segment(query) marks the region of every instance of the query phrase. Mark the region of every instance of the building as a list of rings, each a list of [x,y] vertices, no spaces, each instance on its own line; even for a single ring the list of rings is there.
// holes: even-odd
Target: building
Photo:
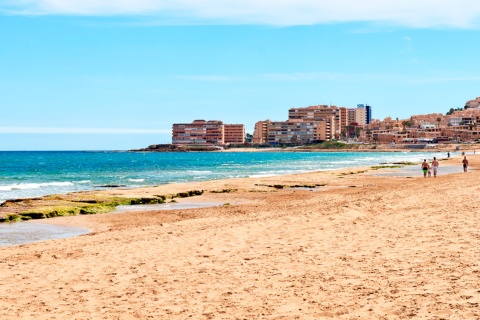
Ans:
[[[252,141],[252,143],[266,143],[268,139],[268,124],[272,121],[268,120],[264,120],[266,121],[259,121],[255,124],[253,136]]]
[[[245,143],[245,128],[243,124],[224,124],[224,143],[241,144]]]
[[[334,139],[335,135],[335,121],[333,117],[329,117],[331,118],[326,118],[322,120],[315,121],[316,126],[315,137],[315,141],[328,141]]]
[[[366,124],[369,124],[371,122],[372,118],[372,107],[368,105],[365,106],[366,112]]]
[[[357,104],[357,109],[360,109],[362,113],[362,117],[364,116],[361,121],[358,121],[356,122],[360,124],[363,123],[363,125],[368,124],[372,121],[372,110],[371,106],[363,104]]]
[[[347,125],[352,125],[350,124],[355,123],[359,126],[363,126],[362,127],[367,124],[367,113],[365,108],[358,107],[356,108],[351,108],[347,109]]]
[[[480,106],[480,97],[478,97],[474,100],[470,100],[465,103],[465,108],[479,108]]]
[[[343,107],[330,106],[324,105],[318,105],[316,106],[311,106],[304,108],[293,108],[289,109],[289,120],[294,120],[298,119],[319,121],[322,120],[334,118],[335,130],[334,132],[335,136],[339,136],[343,128],[345,128],[348,124],[348,115],[347,108]]]
[[[316,125],[315,121],[305,121],[301,119],[295,119],[293,120],[270,122],[267,127],[267,134],[268,132],[267,141],[270,144],[274,144],[290,143],[295,144],[299,143],[302,144],[309,143],[314,141],[316,136]]]
[[[220,144],[224,144],[224,126],[222,121],[214,120],[209,121],[201,120],[196,120],[191,123],[183,123],[173,124],[172,129],[172,144]]]

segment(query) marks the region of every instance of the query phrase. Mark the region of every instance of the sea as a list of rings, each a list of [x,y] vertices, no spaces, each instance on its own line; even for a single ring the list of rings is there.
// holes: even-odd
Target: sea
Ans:
[[[36,197],[53,194],[64,194],[77,191],[92,190],[99,190],[118,187],[135,188],[185,182],[233,178],[264,177],[306,172],[321,171],[398,162],[418,162],[435,157],[445,157],[445,153],[425,152],[252,152],[170,152],[165,153],[104,151],[5,151],[0,153],[0,204],[6,200]]]

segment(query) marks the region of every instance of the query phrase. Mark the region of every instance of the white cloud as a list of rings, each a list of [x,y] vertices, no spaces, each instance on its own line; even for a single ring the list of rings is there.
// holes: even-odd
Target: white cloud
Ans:
[[[3,9],[15,14],[93,15],[101,16],[116,15],[137,15],[149,16],[164,21],[179,21],[183,24],[212,23],[239,24],[260,24],[286,26],[358,21],[376,22],[422,28],[427,27],[457,27],[462,28],[477,27],[480,15],[480,2],[476,0],[367,0],[360,1],[354,0],[279,0],[275,1],[267,0],[106,0],[23,0],[7,1],[7,5],[3,4]]]
[[[232,77],[213,75],[177,76],[178,79],[185,79],[195,81],[216,81],[220,82],[227,81],[249,81],[272,82],[297,82],[301,81],[306,82],[312,81],[319,82],[323,81],[347,83],[366,81],[377,82],[391,82],[399,84],[437,83],[442,82],[475,82],[480,80],[480,76],[459,74],[460,75],[450,74],[446,75],[438,74],[427,75],[419,77],[406,74],[380,73],[351,73],[329,72],[293,73],[282,73],[271,73],[261,74],[239,77]]]
[[[171,133],[171,129],[140,129],[118,128],[68,128],[46,127],[0,127],[0,134],[160,134]]]
[[[243,78],[238,78],[229,76],[209,75],[205,76],[185,75],[180,75],[175,77],[175,78],[185,80],[199,81],[216,82],[224,82],[239,81],[246,80]]]

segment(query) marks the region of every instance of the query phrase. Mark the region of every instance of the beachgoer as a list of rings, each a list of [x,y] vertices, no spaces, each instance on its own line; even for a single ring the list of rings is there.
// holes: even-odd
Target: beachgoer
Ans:
[[[436,159],[436,157],[432,158],[434,159],[432,162],[434,177],[436,177],[438,168],[439,167],[439,163]]]
[[[450,152],[447,152],[447,157],[450,158]]]
[[[431,169],[432,169],[430,165],[428,165],[428,176],[430,179],[432,171]]]
[[[467,172],[468,162],[467,158],[465,157],[467,156],[465,156],[462,162],[463,164],[464,173],[465,172]]]
[[[424,161],[421,166],[422,169],[424,174],[424,177],[428,176],[427,175],[429,165],[426,160],[425,158]]]

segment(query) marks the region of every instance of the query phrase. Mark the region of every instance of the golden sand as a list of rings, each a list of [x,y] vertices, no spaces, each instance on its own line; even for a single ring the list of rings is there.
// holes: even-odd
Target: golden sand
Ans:
[[[353,319],[480,319],[480,171],[459,173],[424,179],[419,167],[415,176],[376,177],[364,169],[312,173],[257,179],[241,179],[169,185],[156,188],[108,191],[119,194],[143,195],[199,189],[208,190],[202,196],[181,200],[223,203],[221,207],[168,211],[148,211],[48,219],[49,223],[87,227],[94,232],[79,237],[0,248],[0,319]],[[314,191],[302,188],[276,189],[273,185],[307,185],[320,184]],[[440,163],[440,170],[447,164],[461,166],[459,158]],[[470,163],[474,165],[480,158],[469,155]],[[230,193],[212,193],[208,191],[230,189]]]

